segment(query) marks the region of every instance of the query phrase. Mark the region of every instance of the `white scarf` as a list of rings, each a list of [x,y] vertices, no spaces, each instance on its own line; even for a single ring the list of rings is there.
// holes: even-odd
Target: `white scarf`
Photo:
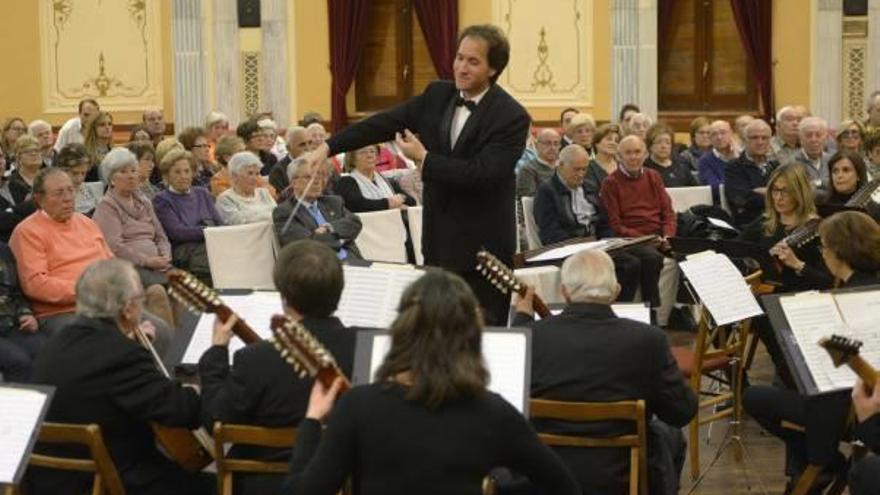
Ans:
[[[357,183],[363,198],[375,200],[389,198],[395,194],[389,183],[378,172],[374,173],[374,182],[358,171],[354,169],[349,175],[354,178]]]

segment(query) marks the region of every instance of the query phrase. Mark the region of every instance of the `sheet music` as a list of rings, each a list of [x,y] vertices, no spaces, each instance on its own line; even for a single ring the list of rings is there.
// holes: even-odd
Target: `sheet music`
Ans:
[[[225,295],[221,298],[231,309],[247,322],[250,327],[263,339],[271,339],[271,317],[275,314],[283,314],[283,308],[279,292],[266,292],[260,291],[244,295]],[[181,362],[189,364],[196,364],[204,352],[212,346],[213,325],[216,317],[214,314],[202,314],[199,319]],[[229,344],[229,355],[230,363],[235,352],[245,346],[241,339],[234,337]]]
[[[403,291],[413,282],[425,273],[421,270],[380,267],[365,267],[344,265],[345,285],[336,315],[346,326],[356,326],[388,328],[397,316],[397,308]]]
[[[847,367],[835,368],[829,354],[816,343],[823,337],[836,333],[848,334],[832,294],[803,293],[793,296],[781,297],[779,301],[793,335],[816,385],[821,392],[850,387],[854,384],[855,376]]]
[[[586,242],[567,245],[552,249],[528,258],[527,261],[530,262],[551,261],[564,259],[578,252],[590,249],[604,248],[611,244],[611,239],[602,239],[604,240]]]
[[[725,325],[763,314],[762,310],[747,284],[740,273],[726,255],[712,252],[706,252],[693,255],[679,265],[700,299],[704,304],[718,325]]]
[[[26,461],[25,457],[33,434],[38,425],[44,405],[48,397],[45,393],[34,390],[9,387],[0,387],[0,445],[0,484],[13,484],[16,480],[14,479],[20,465]]]
[[[651,315],[650,308],[641,303],[619,303],[610,305],[616,316],[623,318],[627,318],[647,324],[651,325]]]
[[[863,291],[839,293],[834,295],[837,306],[849,332],[844,335],[863,341],[863,345],[860,350],[860,354],[865,360],[876,368],[880,368],[880,329],[877,324],[877,316],[880,312],[880,290]]]
[[[490,373],[489,390],[498,394],[521,412],[525,411],[525,402],[526,394],[524,377],[526,373],[528,363],[526,363],[528,338],[522,333],[490,332],[483,332],[482,349],[486,365]],[[384,334],[374,336],[373,340],[370,367],[371,382],[374,381],[375,374],[390,349],[391,341],[390,335]]]

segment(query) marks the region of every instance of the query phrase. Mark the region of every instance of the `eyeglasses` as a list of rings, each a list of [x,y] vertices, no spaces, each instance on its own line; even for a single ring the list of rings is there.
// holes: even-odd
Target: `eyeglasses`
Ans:
[[[49,197],[55,198],[74,197],[75,195],[75,190],[72,186],[64,188],[47,191],[44,194]]]
[[[780,188],[774,187],[770,189],[770,191],[771,195],[790,196],[791,196],[791,192],[789,189],[785,188]]]
[[[25,132],[27,129],[25,127],[17,126],[13,126],[8,129],[11,130],[19,132]]]
[[[845,138],[860,137],[860,133],[858,130],[854,129],[850,129],[842,132],[840,134],[841,137]]]
[[[204,144],[196,144],[192,145],[192,148],[208,148],[210,145],[206,143]]]
[[[554,147],[558,147],[561,145],[561,141],[546,141],[538,140],[537,143],[542,145]]]
[[[29,150],[24,150],[20,151],[21,156],[22,155],[26,155],[35,156],[41,153],[39,149],[27,149]]]

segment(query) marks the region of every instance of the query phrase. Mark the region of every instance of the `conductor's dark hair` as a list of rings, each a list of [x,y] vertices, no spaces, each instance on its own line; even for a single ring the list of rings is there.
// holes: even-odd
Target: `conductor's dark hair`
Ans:
[[[487,45],[487,57],[488,65],[497,72],[490,78],[491,84],[495,83],[509,62],[510,50],[509,41],[503,32],[496,26],[488,24],[474,25],[466,27],[460,34],[458,40],[458,45],[460,45],[463,39],[467,37],[483,39]]]
[[[392,346],[376,374],[376,382],[388,382],[402,373],[409,373],[412,382],[405,398],[424,404],[428,409],[435,409],[450,401],[474,397],[484,393],[489,380],[489,374],[484,364],[481,351],[482,319],[478,309],[478,303],[470,287],[457,275],[437,269],[430,269],[427,273],[409,286],[402,296],[398,309],[398,316],[391,327]]]
[[[290,243],[281,250],[273,272],[274,284],[287,305],[306,317],[328,317],[336,311],[344,285],[344,278],[341,264],[335,252],[324,244],[311,240],[299,240]]]

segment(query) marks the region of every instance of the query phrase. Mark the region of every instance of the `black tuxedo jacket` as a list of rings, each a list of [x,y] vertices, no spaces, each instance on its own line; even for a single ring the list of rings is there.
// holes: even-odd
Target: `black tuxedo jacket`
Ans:
[[[45,421],[83,424],[96,423],[100,426],[103,437],[128,493],[168,493],[163,489],[148,487],[180,475],[180,469],[165,458],[157,449],[149,422],[153,421],[164,425],[194,428],[199,426],[200,398],[194,389],[181,386],[160,374],[147,350],[121,333],[113,321],[80,317],[48,340],[35,361],[33,379],[35,383],[54,385],[56,390]],[[30,473],[35,484],[28,493],[82,493],[75,488],[81,478],[75,474],[71,476],[54,472]],[[187,487],[178,486],[179,493],[187,493]],[[71,453],[67,450],[51,450],[58,453]]]
[[[421,171],[424,184],[423,203],[423,252],[426,264],[439,266],[461,272],[473,270],[476,252],[484,247],[506,262],[511,262],[515,247],[515,166],[523,151],[531,119],[524,108],[499,86],[493,84],[467,120],[453,148],[450,142],[450,129],[458,91],[451,81],[437,81],[430,84],[423,93],[387,111],[376,114],[334,135],[327,141],[331,154],[358,149],[364,146],[393,140],[395,133],[408,129],[417,135],[428,151]]]
[[[344,247],[351,257],[360,259],[361,255],[355,243],[355,239],[362,229],[361,221],[358,216],[346,209],[342,198],[334,195],[322,195],[317,199],[318,207],[325,219],[331,226],[334,231],[323,234],[315,234],[314,230],[318,228],[318,224],[304,204],[298,209],[286,232],[281,233],[296,203],[296,198],[292,198],[278,205],[273,212],[273,222],[275,231],[282,246],[296,240],[305,239],[311,239],[322,243],[337,251]]]
[[[664,333],[658,328],[631,320],[616,317],[609,305],[573,303],[560,314],[534,323],[529,316],[518,314],[513,325],[531,324],[534,328],[532,340],[532,370],[531,397],[560,401],[605,402],[642,399],[646,401],[646,416],[649,421],[654,413],[663,421],[674,427],[683,427],[697,412],[697,398],[683,378],[671,353]],[[561,449],[555,449],[567,463],[581,484],[584,493],[625,493],[629,468],[629,453],[621,449]],[[539,431],[589,434],[594,435],[623,433],[618,425],[607,423],[582,424],[541,421],[534,424]]]

